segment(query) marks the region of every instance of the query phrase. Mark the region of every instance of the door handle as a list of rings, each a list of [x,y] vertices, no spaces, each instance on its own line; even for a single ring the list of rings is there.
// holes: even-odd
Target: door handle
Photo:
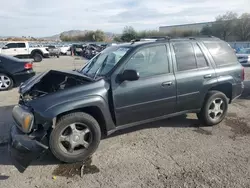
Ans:
[[[16,49],[13,50],[16,51]]]
[[[172,84],[172,82],[170,81],[166,81],[168,82],[164,82],[163,81],[162,86],[171,86]]]
[[[204,75],[204,78],[211,78],[213,76],[210,74],[206,75]]]

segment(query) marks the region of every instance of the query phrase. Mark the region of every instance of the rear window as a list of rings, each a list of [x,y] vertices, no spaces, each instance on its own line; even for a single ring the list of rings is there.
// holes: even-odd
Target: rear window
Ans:
[[[220,41],[221,42],[215,41],[205,41],[204,44],[207,48],[212,56],[214,60],[218,67],[219,66],[230,64],[236,64],[238,61],[234,51],[226,42]]]

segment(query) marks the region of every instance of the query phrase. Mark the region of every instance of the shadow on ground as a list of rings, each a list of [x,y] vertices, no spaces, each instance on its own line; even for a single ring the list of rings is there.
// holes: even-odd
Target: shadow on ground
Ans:
[[[115,137],[126,133],[138,131],[144,129],[156,128],[161,127],[180,127],[185,128],[190,127],[194,127],[199,128],[199,123],[195,115],[190,118],[189,116],[185,115],[181,116],[180,116],[164,120],[146,124],[141,125],[119,131],[115,133],[108,137],[107,137],[103,139]],[[47,153],[38,160],[33,162],[30,166],[43,165],[50,165],[61,164],[51,153],[49,150]],[[0,165],[12,165],[9,155],[7,151],[8,150],[7,143],[3,143],[5,144],[0,145]],[[11,107],[7,108],[10,110]],[[201,133],[206,134],[206,133],[201,132]],[[199,131],[198,129],[196,130]]]
[[[12,112],[12,110],[14,106],[12,105],[10,106],[1,106],[0,109],[0,131],[1,129],[0,134],[0,145],[7,143],[9,138],[10,127],[13,125]]]

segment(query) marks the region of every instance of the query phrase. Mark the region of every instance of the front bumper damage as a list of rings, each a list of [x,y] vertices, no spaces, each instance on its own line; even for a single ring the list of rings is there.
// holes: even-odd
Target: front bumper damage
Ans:
[[[23,173],[27,167],[31,164],[31,162],[37,159],[43,155],[48,149],[48,147],[45,143],[46,143],[46,136],[42,136],[40,141],[35,139],[37,138],[30,135],[25,134],[18,129],[14,124],[11,128],[10,136],[9,149],[10,156],[13,164],[18,170],[19,172]]]

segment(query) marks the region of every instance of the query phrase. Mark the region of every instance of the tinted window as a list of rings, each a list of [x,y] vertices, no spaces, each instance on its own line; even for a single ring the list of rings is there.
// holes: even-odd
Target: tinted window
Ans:
[[[205,45],[208,49],[217,65],[224,65],[228,64],[237,63],[238,61],[234,51],[227,43],[221,41],[219,42],[211,41],[207,42],[209,41],[203,43],[205,44]]]
[[[208,65],[204,55],[200,48],[197,44],[194,44],[193,47],[194,47],[196,59],[198,68],[200,68],[207,67]]]
[[[190,70],[195,69],[197,68],[195,56],[193,48],[191,43],[187,42],[184,43],[182,42],[178,43],[174,43],[173,45],[176,59],[177,63],[177,70],[180,71]]]
[[[25,46],[26,48],[25,43],[18,43],[17,46],[18,44],[18,48],[25,48]]]
[[[127,64],[125,68],[126,69],[131,69],[135,70],[139,73],[140,77],[145,77],[167,73],[169,73],[169,66],[167,52],[166,47],[167,46],[164,45],[160,46],[148,47],[140,50],[135,54],[132,57]]]
[[[6,45],[8,48],[17,48],[17,43],[10,43]]]

